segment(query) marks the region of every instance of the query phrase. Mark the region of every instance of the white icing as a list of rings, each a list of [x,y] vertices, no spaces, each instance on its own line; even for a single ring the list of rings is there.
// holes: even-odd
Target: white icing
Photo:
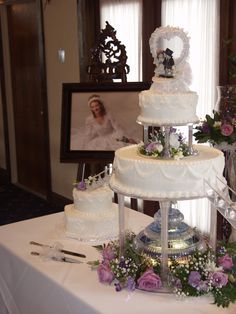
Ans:
[[[104,241],[118,237],[118,209],[117,204],[112,204],[112,199],[113,193],[109,187],[110,186],[102,186],[93,190],[88,189],[83,191],[81,190],[73,189],[73,194],[74,204],[65,206],[64,212],[65,214],[65,221],[66,235],[84,242],[101,243],[101,245]]]
[[[193,147],[199,151],[199,155],[187,157],[181,160],[167,160],[141,157],[137,153],[137,145],[133,145],[128,147],[122,148],[115,152],[114,167],[114,171],[110,181],[110,185],[113,190],[124,195],[134,196],[139,198],[160,200],[161,199],[183,199],[205,197],[206,195],[204,185],[204,180],[216,186],[216,176],[225,182],[223,175],[224,163],[224,156],[222,152],[216,149],[201,145],[197,145]]]
[[[153,89],[142,91],[139,95],[139,105],[141,109],[140,115],[138,116],[137,121],[144,124],[155,125],[169,125],[193,123],[198,122],[198,118],[196,114],[196,109],[198,98],[197,93],[189,91],[190,92],[166,93],[159,93]]]
[[[190,91],[188,85],[181,80],[176,78],[171,78],[157,77],[153,77],[152,80],[153,82],[150,88],[151,91],[159,94],[166,93],[170,94],[175,93],[183,93],[188,92]]]
[[[93,190],[86,189],[88,190],[79,190],[75,188],[73,190],[73,197],[75,208],[81,212],[98,212],[102,211],[102,212],[110,209],[112,204],[112,199],[113,193],[109,187],[107,186],[103,186]]]
[[[89,213],[81,212],[74,208],[74,204],[66,205],[64,210],[65,214],[66,230],[66,235],[84,242],[98,243],[102,244],[106,241],[117,238],[118,236],[118,205],[113,203],[109,209],[102,212],[94,213]]]

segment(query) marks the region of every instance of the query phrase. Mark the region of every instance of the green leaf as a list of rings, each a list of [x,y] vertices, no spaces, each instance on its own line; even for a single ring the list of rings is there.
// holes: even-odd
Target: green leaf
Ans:
[[[223,308],[228,307],[230,303],[232,303],[236,301],[236,289],[233,285],[228,283],[227,285],[218,290],[214,290],[212,291],[214,298],[214,303],[218,306],[222,306]]]

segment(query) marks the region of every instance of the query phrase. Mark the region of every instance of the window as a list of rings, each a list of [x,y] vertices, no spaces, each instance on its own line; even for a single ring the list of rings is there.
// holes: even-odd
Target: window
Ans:
[[[127,81],[142,81],[142,14],[142,0],[100,0],[100,19],[101,29],[105,29],[105,22],[108,21],[111,26],[116,30],[116,37],[121,43],[125,45],[128,58],[127,63],[130,67],[130,72],[127,76]]]
[[[162,0],[162,26],[169,25],[182,28],[187,32],[190,38],[190,54],[189,61],[192,71],[192,82],[191,89],[198,93],[199,99],[197,109],[197,113],[200,118],[204,117],[206,113],[211,113],[216,101],[216,87],[219,81],[219,0]],[[184,213],[185,219],[188,223],[197,228],[203,232],[208,232],[210,227],[210,205],[207,199],[201,199],[199,200],[185,201],[179,203],[179,209]]]

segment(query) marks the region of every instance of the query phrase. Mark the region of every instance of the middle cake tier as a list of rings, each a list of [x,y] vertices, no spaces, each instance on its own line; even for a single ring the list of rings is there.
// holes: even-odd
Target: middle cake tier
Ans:
[[[114,170],[110,180],[110,187],[116,192],[122,194],[139,198],[159,200],[164,199],[171,199],[175,200],[182,199],[198,198],[206,196],[205,187],[205,181],[215,186],[221,181],[223,182],[222,186],[216,188],[222,189],[226,183],[223,176],[224,164],[224,156],[222,152],[214,148],[202,145],[197,145],[193,147],[200,153],[196,156],[190,156],[179,160],[169,159],[159,159],[151,157],[145,157],[138,154],[138,145],[132,145],[127,147],[119,149],[115,152],[115,156],[113,166]]]

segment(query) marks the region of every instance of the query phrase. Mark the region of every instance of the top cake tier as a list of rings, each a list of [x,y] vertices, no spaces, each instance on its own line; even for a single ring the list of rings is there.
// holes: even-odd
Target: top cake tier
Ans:
[[[150,49],[156,66],[155,71],[155,75],[152,80],[152,84],[149,90],[142,91],[139,96],[140,115],[138,117],[136,121],[144,125],[162,126],[167,125],[171,126],[178,125],[185,125],[189,123],[197,123],[199,120],[196,114],[196,109],[198,100],[198,96],[196,92],[190,91],[189,86],[191,82],[191,69],[187,61],[189,53],[189,39],[186,33],[181,29],[168,26],[157,28],[151,36],[150,41]],[[178,57],[175,58],[175,52],[165,46],[168,44],[176,47],[180,46],[181,50]],[[180,41],[182,41],[178,45],[175,44]]]

